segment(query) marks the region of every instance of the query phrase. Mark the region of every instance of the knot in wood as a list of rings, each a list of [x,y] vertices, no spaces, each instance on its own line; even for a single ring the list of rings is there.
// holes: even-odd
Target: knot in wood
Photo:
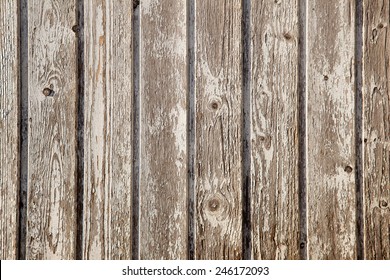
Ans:
[[[388,205],[387,201],[383,200],[380,202],[380,207],[382,208],[386,208]]]
[[[218,210],[220,206],[220,204],[219,200],[214,198],[215,199],[211,199],[208,203],[208,207],[210,210],[210,211],[214,212]]]
[[[288,32],[284,32],[283,35],[286,40],[291,40],[292,38],[292,37]]]
[[[222,102],[222,100],[220,98],[216,97],[212,97],[209,101],[208,106],[210,110],[215,111],[219,110],[221,106]]]
[[[344,169],[345,172],[350,173],[351,173],[353,169],[352,168],[352,167],[348,165],[348,167],[347,165]]]
[[[52,96],[54,95],[54,91],[52,89],[48,88],[44,88],[42,92],[45,96]]]
[[[379,23],[378,26],[379,29],[383,28],[385,26],[381,23]]]

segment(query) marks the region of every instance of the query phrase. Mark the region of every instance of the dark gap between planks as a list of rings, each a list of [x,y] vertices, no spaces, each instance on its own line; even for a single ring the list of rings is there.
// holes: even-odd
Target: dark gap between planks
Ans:
[[[242,51],[243,67],[242,69],[243,73],[243,83],[242,87],[243,99],[243,132],[242,136],[243,146],[243,165],[242,180],[243,184],[242,195],[242,251],[242,259],[251,259],[252,242],[251,237],[251,156],[250,149],[251,145],[250,140],[251,135],[250,132],[251,121],[250,108],[250,78],[251,74],[250,69],[251,65],[250,46],[250,39],[251,34],[250,29],[250,20],[251,4],[250,0],[242,0],[242,41],[243,47]]]
[[[77,25],[72,28],[78,38],[77,45],[78,54],[77,52],[78,64],[78,82],[77,127],[77,185],[76,193],[77,197],[76,214],[77,219],[76,228],[76,259],[81,260],[83,257],[83,248],[82,244],[83,240],[83,212],[84,190],[84,97],[85,93],[84,88],[84,75],[85,71],[84,58],[84,5],[83,1],[79,1],[76,7],[77,21]]]
[[[19,202],[19,218],[18,241],[18,246],[17,259],[26,260],[26,237],[27,203],[28,173],[28,13],[27,0],[21,0],[19,3],[19,31],[20,35],[19,48],[20,77],[20,83],[19,87],[20,93],[20,147],[20,159],[19,173],[20,177]]]
[[[362,159],[363,155],[363,148],[362,144],[363,136],[363,121],[362,108],[363,104],[362,89],[362,76],[363,42],[363,0],[356,0],[355,5],[355,83],[355,150],[356,156],[355,161],[356,169],[355,167],[356,200],[356,221],[357,259],[364,259],[364,231],[363,208],[363,163]]]
[[[139,165],[140,161],[139,156],[140,140],[140,95],[139,97],[140,65],[139,61],[140,55],[140,5],[139,1],[133,1],[133,17],[132,21],[133,49],[133,98],[133,145],[133,171],[132,194],[132,245],[132,259],[139,259],[139,172]]]
[[[195,184],[194,180],[195,176],[194,172],[195,140],[195,129],[194,125],[195,111],[195,66],[194,62],[195,26],[195,5],[194,0],[187,0],[187,48],[188,52],[187,59],[187,77],[188,81],[187,98],[187,124],[188,128],[187,135],[188,167],[188,178],[187,176],[188,184],[188,227],[188,260],[194,260],[195,256]]]
[[[306,91],[306,64],[307,40],[306,36],[307,30],[306,22],[307,14],[306,15],[307,0],[299,0],[298,15],[299,40],[298,69],[298,124],[299,122],[298,131],[298,174],[299,204],[299,221],[300,227],[299,246],[300,250],[299,254],[301,259],[307,259],[307,199],[306,156],[307,158],[306,149],[306,104],[307,100]]]

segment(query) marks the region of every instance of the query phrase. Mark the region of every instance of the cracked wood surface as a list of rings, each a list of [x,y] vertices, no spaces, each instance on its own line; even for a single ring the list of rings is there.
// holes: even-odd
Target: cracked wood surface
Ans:
[[[186,34],[187,28],[186,21],[187,17],[185,0],[169,0],[165,1],[151,0],[140,1],[140,157],[139,200],[140,204],[139,245],[140,259],[187,259],[187,129],[187,45]]]
[[[242,259],[242,148],[242,74],[241,17],[242,9],[240,0],[228,1],[199,0],[195,2],[195,43],[194,47],[195,57],[195,157],[194,161],[195,179],[195,259]]]
[[[307,87],[306,92],[307,102],[306,114],[307,120],[307,162],[306,166],[307,186],[307,197],[308,259],[356,259],[356,221],[355,164],[355,87],[354,83],[355,1],[328,1],[316,0],[307,2]]]
[[[18,238],[19,182],[20,178],[19,173],[19,143],[20,139],[19,132],[19,115],[20,111],[19,104],[20,99],[19,82],[19,45],[18,30],[19,26],[18,21],[18,5],[16,1],[1,1],[0,4],[0,259],[15,259],[18,255]]]
[[[390,134],[390,31],[390,1],[371,1],[365,0],[363,11],[363,96],[364,103],[363,110],[363,135],[364,165],[363,169],[364,209],[365,259],[390,259]]]
[[[132,142],[133,138],[133,112],[132,53],[132,6],[125,0],[116,1],[102,0],[96,1],[84,0],[84,52],[85,80],[84,89],[85,93],[84,110],[85,121],[84,126],[84,182],[82,259],[132,259],[132,184],[133,162]]]
[[[28,184],[26,254],[27,259],[75,259],[76,223],[76,152],[77,84],[77,35],[71,30],[76,23],[76,0],[59,0],[53,1],[36,0],[28,2]]]
[[[298,169],[298,26],[298,1],[294,0],[276,2],[270,1],[254,1],[251,6],[250,21],[251,30],[250,103],[250,114],[251,126],[250,130],[251,184],[251,213],[252,241],[252,259],[299,259],[299,246]]]

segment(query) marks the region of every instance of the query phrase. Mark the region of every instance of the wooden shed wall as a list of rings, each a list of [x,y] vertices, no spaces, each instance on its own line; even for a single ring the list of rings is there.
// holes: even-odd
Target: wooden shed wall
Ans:
[[[390,259],[390,2],[386,0],[258,0],[97,0],[0,0],[0,259]]]

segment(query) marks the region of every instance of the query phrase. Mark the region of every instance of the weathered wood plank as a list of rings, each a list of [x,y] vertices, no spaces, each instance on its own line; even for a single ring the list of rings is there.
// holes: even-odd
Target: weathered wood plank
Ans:
[[[355,150],[355,144],[354,108],[355,100],[354,83],[355,1],[328,1],[316,0],[307,2],[307,113],[307,193],[308,259],[356,259],[356,238]]]
[[[299,255],[298,152],[298,60],[298,0],[288,1],[253,1],[251,7],[251,78],[250,82],[251,88],[251,106],[250,110],[251,128],[250,152],[251,158],[251,198],[252,258],[257,259],[298,259]]]
[[[77,69],[77,36],[71,29],[76,23],[76,0],[59,0],[55,1],[35,0],[28,2],[28,102],[29,106],[28,111],[29,118],[28,125],[28,183],[26,255],[26,259],[71,259],[75,258],[76,222],[76,145]]]
[[[241,19],[242,9],[240,0],[228,1],[201,0],[195,2],[195,115],[195,199],[196,203],[195,218],[195,259],[242,259],[242,254],[242,132],[242,72]]]
[[[1,1],[0,4],[0,259],[16,259],[18,247],[17,243],[18,237],[18,225],[19,163],[19,110],[20,93],[19,88],[19,57],[18,36],[19,32],[18,17],[18,2],[14,1]]]
[[[187,119],[187,76],[186,65],[187,55],[186,32],[186,0],[170,0],[164,1],[146,0],[140,2],[140,116],[140,184],[139,188],[140,214],[140,243],[139,247],[141,259],[185,259],[187,255]]]
[[[133,103],[132,60],[132,5],[127,1],[123,0],[117,1],[103,0],[97,1],[85,0],[84,5],[85,16],[84,33],[85,92],[84,155],[84,184],[83,259],[130,259],[132,254],[132,203],[132,107]]]
[[[390,259],[390,171],[390,56],[390,1],[372,1],[364,0],[363,27],[363,94],[364,106],[363,110],[364,164],[363,184],[364,188],[365,250],[365,259]]]

